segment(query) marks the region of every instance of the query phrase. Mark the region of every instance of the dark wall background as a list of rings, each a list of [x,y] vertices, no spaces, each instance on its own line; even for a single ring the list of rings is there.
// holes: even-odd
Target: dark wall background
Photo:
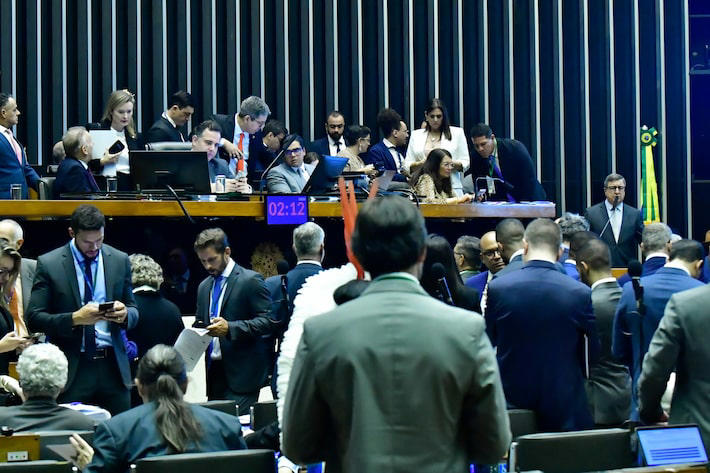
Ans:
[[[479,120],[489,122],[498,136],[513,136],[528,146],[549,198],[557,202],[559,211],[579,211],[602,198],[602,178],[616,170],[627,177],[627,202],[637,205],[639,170],[639,127],[643,124],[659,129],[655,159],[663,217],[678,233],[699,235],[708,226],[698,202],[690,209],[690,190],[701,192],[710,176],[707,160],[697,165],[702,174],[690,173],[690,130],[703,136],[706,120],[697,123],[686,99],[691,91],[694,103],[703,104],[705,83],[689,79],[687,33],[701,56],[706,53],[696,31],[710,31],[705,16],[706,28],[687,27],[692,14],[702,14],[703,3],[672,0],[60,0],[1,0],[0,5],[0,42],[15,55],[0,55],[0,89],[15,93],[23,114],[17,133],[35,163],[47,162],[52,145],[68,126],[99,119],[110,90],[126,87],[138,95],[137,128],[143,131],[162,113],[169,94],[183,87],[199,99],[193,124],[215,112],[234,113],[241,99],[252,94],[264,96],[275,116],[310,140],[324,135],[323,120],[330,109],[339,108],[350,122],[364,123],[374,130],[377,110],[388,105],[400,111],[411,128],[420,126],[426,101],[436,95],[446,100],[453,123],[468,129]],[[702,137],[691,145],[696,163],[703,152]]]

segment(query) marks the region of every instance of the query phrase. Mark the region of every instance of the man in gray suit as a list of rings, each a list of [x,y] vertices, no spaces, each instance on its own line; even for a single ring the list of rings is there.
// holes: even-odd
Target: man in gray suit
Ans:
[[[328,472],[371,472],[386,473],[420,471],[468,472],[470,462],[497,463],[508,448],[511,437],[505,402],[495,356],[485,331],[483,318],[442,303],[427,294],[418,283],[426,255],[426,231],[423,218],[417,208],[402,197],[390,196],[368,201],[360,209],[352,239],[353,252],[374,279],[361,296],[329,312],[306,321],[291,375],[283,415],[283,451],[288,458],[302,464],[326,461]]]
[[[289,135],[284,139],[284,143],[282,149],[284,158],[284,162],[269,171],[266,178],[267,182],[267,191],[270,193],[298,193],[302,191],[314,169],[314,165],[304,164],[305,150],[305,143],[302,137],[295,135]]]
[[[585,384],[590,409],[597,427],[620,426],[629,417],[631,394],[631,381],[627,366],[616,362],[611,352],[611,346],[613,322],[617,304],[623,292],[610,271],[610,252],[607,243],[595,237],[589,241],[576,251],[576,263],[581,281],[592,288],[592,302],[600,344],[600,355],[597,362],[591,367],[590,375]]]
[[[671,424],[695,423],[699,425],[706,448],[710,450],[710,404],[707,396],[710,391],[710,380],[707,375],[707,367],[710,363],[710,346],[705,339],[710,330],[710,318],[707,313],[707,309],[710,305],[710,287],[703,286],[675,294],[670,299],[644,359],[643,367],[638,386],[640,418],[647,423],[654,423],[667,420]],[[675,390],[672,398],[670,419],[661,407],[661,401],[670,373],[676,370]]]
[[[91,205],[79,205],[72,214],[69,232],[71,239],[67,244],[39,257],[26,319],[30,332],[42,332],[65,353],[69,362],[68,378],[66,388],[59,398],[59,402],[79,401],[100,406],[115,415],[130,408],[130,393],[131,381],[130,368],[121,331],[135,327],[138,320],[138,313],[132,291],[130,263],[125,253],[103,243],[105,219],[99,209]],[[100,306],[108,303],[106,308]]]
[[[36,260],[22,257],[20,275],[14,286],[9,287],[13,292],[5,295],[10,301],[10,306],[12,311],[14,305],[13,297],[17,302],[17,309],[19,318],[23,319],[28,306],[36,267]],[[22,227],[15,221],[11,219],[5,219],[0,222],[0,238],[7,240],[8,244],[19,252],[24,242],[24,235]]]

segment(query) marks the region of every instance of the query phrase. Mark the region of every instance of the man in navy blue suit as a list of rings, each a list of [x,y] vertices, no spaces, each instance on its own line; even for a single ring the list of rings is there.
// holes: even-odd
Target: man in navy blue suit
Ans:
[[[385,138],[371,147],[366,156],[366,164],[373,164],[378,171],[393,170],[397,172],[392,181],[406,182],[406,177],[401,173],[404,161],[405,147],[408,141],[409,133],[406,125],[399,114],[395,110],[388,108],[384,108],[378,113],[377,120],[377,124]]]
[[[0,199],[9,199],[11,184],[18,184],[22,185],[22,199],[28,199],[28,186],[37,189],[39,177],[28,163],[24,149],[14,136],[11,128],[18,123],[20,113],[15,98],[5,93],[0,93]]]
[[[557,269],[556,264],[560,250],[561,236],[559,228],[552,220],[536,219],[527,226],[524,237],[524,256],[526,263],[521,269],[490,281],[488,289],[488,304],[485,316],[487,332],[493,345],[497,347],[497,357],[508,407],[530,409],[536,412],[539,429],[543,431],[560,431],[585,429],[593,426],[593,420],[588,408],[584,385],[584,358],[596,358],[599,344],[592,307],[591,292],[587,286],[568,277]],[[590,353],[584,354],[586,336]]]
[[[491,231],[484,234],[480,240],[480,253],[481,261],[487,270],[469,278],[465,283],[469,287],[476,289],[479,295],[479,302],[480,302],[488,284],[496,273],[505,267],[505,263],[502,258],[500,252],[496,239],[496,235],[495,231]]]
[[[523,261],[524,245],[523,241],[525,228],[520,220],[513,218],[507,218],[497,224],[495,234],[501,256],[506,265],[492,277],[497,278],[519,269],[523,266]]]
[[[570,244],[572,237],[575,233],[589,230],[589,224],[584,217],[574,213],[566,212],[555,222],[560,226],[562,234],[562,245],[563,253],[559,260],[568,275],[574,279],[580,281],[579,274],[576,267],[576,262],[574,256],[570,250]]]
[[[328,116],[325,125],[327,136],[311,142],[307,148],[307,152],[316,152],[321,156],[325,155],[336,156],[340,156],[340,153],[346,146],[343,136],[345,127],[345,118],[341,112],[334,110]]]
[[[648,276],[655,273],[666,264],[670,252],[672,231],[665,223],[652,223],[644,227],[642,235],[641,249],[645,259],[642,268],[642,276]],[[622,287],[631,280],[630,274],[626,273],[618,279],[620,287]]]
[[[663,315],[667,304],[673,294],[703,285],[696,278],[700,272],[704,256],[701,243],[691,240],[679,240],[672,244],[668,263],[654,274],[640,278],[640,284],[643,288],[641,304],[637,302],[632,282],[624,284],[622,296],[615,313],[612,346],[612,351],[615,357],[629,366],[632,377],[631,420],[638,421],[637,384],[642,367],[642,360],[648,349],[650,342]]]
[[[284,139],[288,133],[287,128],[279,121],[275,119],[268,120],[263,129],[255,134],[253,139],[249,144],[249,154],[250,158],[247,163],[248,180],[251,185],[258,188],[260,184],[262,175],[278,154]],[[280,164],[283,158],[279,158],[279,162],[274,163],[274,166]]]
[[[57,172],[57,176],[53,187],[54,199],[59,199],[62,193],[79,193],[98,192],[99,188],[88,166],[88,162],[92,159],[92,153],[93,143],[90,133],[83,127],[72,127],[63,136],[62,141],[66,154],[65,159],[60,164]]]

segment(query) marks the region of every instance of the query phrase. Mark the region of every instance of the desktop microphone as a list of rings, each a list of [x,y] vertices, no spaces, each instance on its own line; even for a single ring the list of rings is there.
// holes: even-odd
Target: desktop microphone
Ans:
[[[282,295],[284,300],[288,300],[288,279],[287,274],[290,268],[289,263],[285,260],[279,260],[277,263],[277,271],[280,276],[281,274],[281,285]]]
[[[437,281],[439,288],[439,292],[441,296],[441,300],[446,303],[450,305],[454,305],[447,281],[445,275],[446,271],[442,263],[437,262],[432,265],[431,270],[432,274]]]
[[[615,194],[614,200],[612,206],[612,211],[614,211],[615,212],[617,207],[619,203],[619,196]],[[601,238],[607,228],[610,224],[610,218],[608,215],[607,221],[605,225],[599,235],[600,239]]]
[[[296,135],[291,135],[293,136],[282,144],[281,150],[276,156],[269,164],[260,177],[259,188],[259,192],[263,191],[263,188],[265,184],[264,179],[267,173],[273,168],[275,164],[278,160],[284,153],[289,146],[295,141]]]
[[[644,289],[640,283],[640,279],[643,269],[642,264],[638,260],[634,259],[629,262],[628,268],[628,272],[631,277],[631,281],[633,286],[635,297],[637,304],[637,309],[640,315],[644,315],[646,311],[643,301]]]

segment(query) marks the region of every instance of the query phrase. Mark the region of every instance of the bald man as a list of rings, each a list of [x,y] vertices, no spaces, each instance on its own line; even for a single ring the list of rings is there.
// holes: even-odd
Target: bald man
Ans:
[[[474,288],[478,291],[482,312],[484,309],[484,301],[483,296],[486,291],[488,284],[494,275],[506,266],[502,257],[501,252],[496,239],[496,231],[491,231],[484,234],[480,240],[480,256],[482,263],[489,269],[470,278],[466,282],[466,286]]]

